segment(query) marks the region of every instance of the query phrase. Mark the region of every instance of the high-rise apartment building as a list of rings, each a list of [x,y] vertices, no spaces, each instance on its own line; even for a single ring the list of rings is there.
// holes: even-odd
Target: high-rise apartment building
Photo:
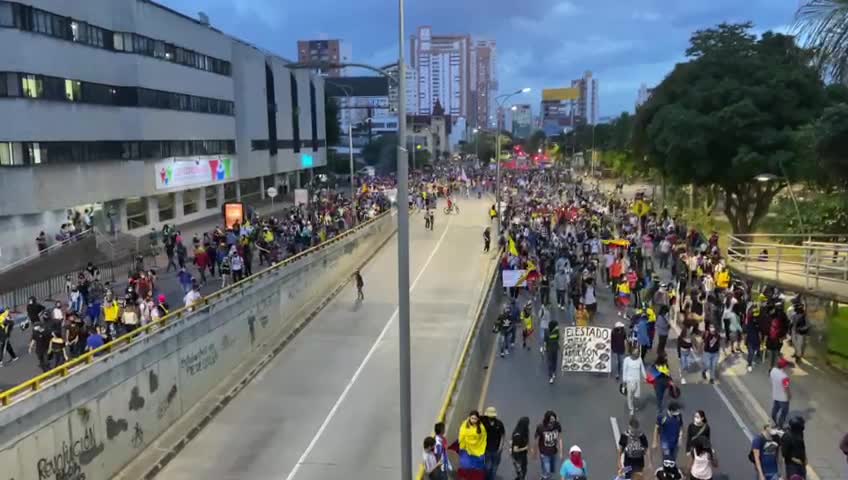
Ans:
[[[495,111],[497,106],[495,100],[497,95],[498,85],[496,73],[496,42],[491,40],[476,40],[473,45],[471,53],[471,99],[469,124],[475,127],[496,127]]]
[[[431,26],[418,27],[417,34],[411,37],[410,48],[411,67],[415,72],[417,79],[417,87],[415,107],[408,113],[422,115],[431,115],[438,100],[447,115],[458,117],[468,117],[471,103],[471,58],[472,42],[469,35],[433,35]]]
[[[351,61],[352,46],[338,39],[330,39],[328,40],[298,40],[298,63],[327,63],[336,64],[345,63]],[[331,69],[317,69],[317,73],[331,77],[339,77],[345,75],[345,68],[333,68]]]
[[[531,105],[527,104],[515,105],[507,111],[508,117],[508,123],[507,127],[511,132],[514,138],[518,138],[525,139],[529,137],[532,131],[532,125],[533,119]]]
[[[586,71],[582,78],[572,81],[571,86],[580,90],[580,94],[579,98],[571,101],[574,111],[575,123],[579,124],[582,123],[593,125],[598,123],[599,117],[598,84],[598,80],[592,77],[592,71]]]

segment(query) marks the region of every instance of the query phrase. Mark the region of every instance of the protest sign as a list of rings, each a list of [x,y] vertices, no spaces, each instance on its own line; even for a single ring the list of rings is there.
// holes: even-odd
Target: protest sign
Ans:
[[[595,327],[569,327],[563,327],[562,336],[562,372],[586,372],[607,373],[611,372],[611,346],[610,342],[611,328]]]
[[[520,287],[526,287],[527,284],[525,275],[527,271],[522,269],[520,270],[503,270],[502,273],[503,286],[506,288],[519,286]],[[522,280],[520,284],[517,281]]]

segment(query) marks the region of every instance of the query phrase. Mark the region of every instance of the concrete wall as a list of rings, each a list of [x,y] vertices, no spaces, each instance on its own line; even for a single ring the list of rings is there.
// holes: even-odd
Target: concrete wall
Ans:
[[[235,290],[151,335],[84,368],[64,380],[48,386],[0,411],[0,462],[3,478],[26,479],[106,479],[111,477],[208,393],[217,383],[243,362],[252,360],[252,352],[268,339],[294,331],[311,305],[348,279],[354,270],[392,235],[396,228],[394,215],[386,215],[360,228],[349,236],[291,264],[253,279],[246,287]]]

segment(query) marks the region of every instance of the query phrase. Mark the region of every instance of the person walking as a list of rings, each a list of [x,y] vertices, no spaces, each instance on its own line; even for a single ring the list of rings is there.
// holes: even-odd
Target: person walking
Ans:
[[[625,390],[627,409],[632,417],[635,413],[641,392],[641,382],[646,379],[646,371],[638,349],[632,347],[631,353],[624,361],[622,367],[622,382]]]
[[[782,427],[786,420],[788,414],[791,395],[790,384],[790,379],[786,371],[789,363],[786,359],[780,357],[777,361],[776,366],[772,368],[769,374],[771,386],[773,403],[771,413],[771,419],[778,427]]]
[[[486,473],[485,480],[495,480],[502,457],[502,446],[505,435],[505,428],[503,423],[497,417],[497,410],[492,406],[487,407],[481,420],[486,431],[486,446],[484,460]]]
[[[445,475],[445,479],[452,471],[452,465],[447,453],[448,447],[448,443],[445,434],[445,426],[444,422],[438,422],[434,425],[435,451],[436,459],[442,463],[441,468]]]
[[[557,368],[559,361],[559,354],[560,332],[558,323],[556,321],[552,320],[549,324],[548,332],[545,341],[545,351],[547,363],[547,371],[549,378],[549,383],[553,385],[556,375]]]
[[[701,377],[705,380],[709,379],[709,384],[714,384],[717,373],[717,366],[721,348],[720,343],[720,335],[715,324],[710,323],[703,337],[703,353],[704,363]]]
[[[18,360],[18,355],[16,354],[12,345],[11,336],[14,325],[14,321],[11,317],[10,311],[4,307],[0,307],[0,367],[5,366],[4,360],[6,352],[8,352],[10,356],[10,363]]]
[[[778,480],[784,477],[781,475],[780,448],[780,443],[781,439],[779,430],[771,424],[766,424],[763,428],[761,432],[752,439],[751,448],[751,459],[754,465],[757,480]]]
[[[718,467],[718,460],[715,452],[707,439],[702,437],[693,443],[693,448],[688,453],[690,462],[689,469],[691,480],[713,480],[713,469]]]
[[[460,426],[458,437],[459,457],[458,479],[468,479],[483,478],[485,475],[485,453],[487,441],[487,434],[485,429],[482,425],[481,419],[478,411],[475,410],[470,412],[467,418]]]
[[[805,422],[803,418],[798,416],[794,416],[789,421],[788,426],[788,430],[784,435],[782,439],[782,452],[784,460],[786,477],[790,479],[797,475],[801,480],[806,479],[806,468],[808,460],[806,453],[806,448],[804,436]]]
[[[436,443],[435,438],[428,436],[423,440],[423,451],[422,456],[425,473],[428,480],[445,480],[445,476],[442,468],[443,464],[442,461],[438,460],[435,453]]]
[[[680,334],[677,339],[677,351],[680,362],[680,382],[683,386],[687,383],[685,376],[692,364],[692,357],[693,341],[690,332],[690,328],[684,325],[681,329]]]
[[[640,429],[640,424],[638,420],[635,416],[631,416],[629,421],[627,430],[621,434],[618,440],[618,468],[622,473],[625,479],[632,479],[634,474],[642,472],[652,464],[648,438]]]
[[[490,250],[491,238],[491,231],[490,227],[486,227],[484,230],[483,235],[483,252],[487,254]]]
[[[567,304],[566,291],[568,290],[570,277],[565,269],[558,269],[554,277],[554,285],[556,292],[556,296],[557,306],[562,310],[564,310]]]
[[[626,346],[627,334],[625,330],[625,326],[623,322],[617,320],[611,333],[611,350],[613,358],[615,361],[615,379],[620,380],[622,373],[624,358],[626,354]]]
[[[582,450],[578,445],[573,445],[569,450],[569,456],[562,464],[560,470],[561,480],[587,480],[587,466],[582,454]]]
[[[747,371],[752,373],[755,358],[760,359],[761,336],[760,327],[756,319],[756,317],[751,314],[746,321],[744,326],[745,336],[745,340],[747,351]]]
[[[357,301],[364,301],[364,295],[363,291],[364,285],[364,281],[362,276],[360,270],[356,270],[354,274],[354,278],[357,291]]]
[[[663,460],[670,459],[676,461],[677,457],[678,448],[683,436],[683,421],[681,417],[680,406],[676,401],[670,402],[666,413],[658,416],[656,425],[654,430],[653,441],[654,448],[660,448]]]
[[[529,418],[525,416],[519,419],[514,429],[512,434],[510,447],[513,464],[515,471],[515,480],[526,480],[528,464],[529,436]]]
[[[657,353],[665,352],[667,342],[670,331],[669,307],[666,305],[660,305],[655,324],[656,333],[658,337],[657,349]]]
[[[551,479],[557,469],[555,465],[557,454],[562,459],[563,446],[562,437],[562,428],[555,413],[549,410],[545,412],[542,423],[537,426],[534,437],[537,441],[538,453],[541,465],[541,476],[542,480],[547,480]]]
[[[685,440],[685,450],[688,452],[692,450],[694,442],[700,438],[704,438],[709,441],[711,433],[709,425],[704,410],[697,410],[693,417],[693,421],[687,428]]]

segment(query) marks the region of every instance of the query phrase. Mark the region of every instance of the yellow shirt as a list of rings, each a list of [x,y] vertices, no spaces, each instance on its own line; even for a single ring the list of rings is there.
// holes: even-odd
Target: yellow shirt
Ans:
[[[584,309],[578,309],[576,313],[576,323],[578,327],[584,327],[588,326],[588,311]]]
[[[10,314],[8,310],[7,310],[2,313],[0,313],[0,328],[2,328],[5,326],[5,322],[9,317]]]
[[[459,435],[459,448],[466,451],[470,456],[483,456],[486,448],[486,440],[487,436],[485,428],[479,423],[475,426],[469,424],[468,419],[461,424]]]
[[[722,271],[717,273],[715,278],[717,288],[725,289],[729,287],[730,278],[730,274],[726,271]]]
[[[520,315],[522,321],[524,326],[524,329],[529,331],[533,329],[532,315],[530,314],[526,314],[522,311]]]
[[[104,318],[105,321],[111,323],[117,322],[120,314],[120,308],[116,300],[109,304],[103,304]]]

